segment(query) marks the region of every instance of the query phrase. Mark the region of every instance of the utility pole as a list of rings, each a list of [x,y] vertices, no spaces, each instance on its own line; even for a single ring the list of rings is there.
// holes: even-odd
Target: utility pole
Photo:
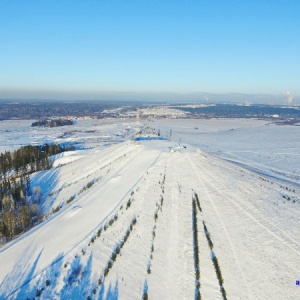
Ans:
[[[169,140],[170,142],[172,139],[172,129],[170,129]]]

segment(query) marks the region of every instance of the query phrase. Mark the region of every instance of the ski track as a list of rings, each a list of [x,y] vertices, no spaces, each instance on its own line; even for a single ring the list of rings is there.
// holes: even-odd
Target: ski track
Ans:
[[[245,275],[239,262],[239,259],[233,245],[225,225],[220,215],[213,202],[210,198],[208,194],[207,197],[211,204],[215,213],[215,214],[218,218],[228,241],[232,252],[234,256],[235,260],[242,278],[243,283],[247,290],[247,295],[243,295],[245,296],[249,299],[253,299],[249,288],[247,282],[246,275]],[[191,156],[188,156],[190,164],[196,175],[200,184],[204,191],[204,184],[199,175],[195,165],[192,161],[190,157]],[[208,183],[207,181],[206,184]]]
[[[282,234],[282,236],[280,236],[273,231],[267,227],[260,221],[257,219],[258,215],[257,214],[255,218],[253,212],[251,208],[244,203],[238,200],[238,198],[233,195],[230,197],[223,192],[221,188],[214,186],[216,185],[212,183],[215,182],[216,177],[215,179],[207,170],[200,166],[202,172],[206,174],[211,179],[206,181],[217,191],[222,194],[225,198],[229,200],[245,214],[255,222],[262,228],[279,241],[283,243],[294,252],[299,256],[300,252],[293,247],[288,244],[294,244],[298,247],[300,246],[299,245],[295,240],[290,237],[279,228],[277,227],[269,221],[265,219],[264,218],[264,222],[268,224],[269,226],[274,228],[274,229]],[[226,189],[227,191],[227,187],[223,185],[223,184],[219,182],[219,185],[223,187],[225,191]],[[249,211],[253,213],[249,213],[249,212]]]

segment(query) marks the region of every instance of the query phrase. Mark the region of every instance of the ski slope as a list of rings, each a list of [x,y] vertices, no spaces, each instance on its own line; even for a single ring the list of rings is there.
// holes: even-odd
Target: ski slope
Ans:
[[[134,142],[129,140],[106,147],[95,146],[91,149],[62,155],[56,158],[55,168],[35,174],[31,178],[44,192],[43,209],[48,218],[36,227],[0,248],[0,299],[126,299],[141,299],[147,294],[150,299],[193,299],[199,292],[202,299],[225,299],[220,290],[220,281],[214,264],[217,260],[226,299],[299,299],[300,287],[294,283],[299,280],[300,252],[299,226],[300,218],[300,188],[292,181],[284,181],[280,178],[267,176],[217,156],[205,147],[199,147],[199,139],[188,140],[191,134],[180,133],[180,138],[186,137],[186,148],[179,147],[174,127],[160,121],[153,125],[168,131],[173,128],[174,141],[148,141]],[[199,261],[199,288],[195,275],[195,254]],[[195,253],[195,238],[199,245]],[[71,196],[75,196],[73,201],[66,203]],[[282,195],[289,196],[291,200],[287,201]],[[82,189],[92,182],[90,188]],[[58,212],[53,213],[53,208],[58,208]],[[253,123],[253,130],[257,129]]]

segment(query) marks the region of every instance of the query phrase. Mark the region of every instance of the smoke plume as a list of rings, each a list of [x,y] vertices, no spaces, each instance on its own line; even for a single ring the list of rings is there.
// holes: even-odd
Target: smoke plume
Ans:
[[[287,100],[287,104],[290,105],[294,104],[293,103],[293,100],[294,96],[288,91],[286,93]]]

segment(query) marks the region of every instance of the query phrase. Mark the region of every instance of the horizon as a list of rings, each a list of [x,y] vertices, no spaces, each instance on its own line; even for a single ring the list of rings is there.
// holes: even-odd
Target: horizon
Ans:
[[[26,96],[26,93],[22,93],[22,97],[0,97],[0,102],[18,102],[22,103],[39,102],[52,102],[50,101],[59,102],[98,102],[127,103],[132,102],[137,103],[141,102],[147,104],[151,103],[156,104],[164,103],[167,104],[176,103],[211,104],[229,104],[252,105],[275,105],[298,106],[300,103],[300,97],[292,97],[292,102],[290,99],[288,94],[271,95],[267,94],[251,94],[233,93],[223,94],[201,93],[180,94],[172,93],[129,93],[131,92],[110,93],[106,92],[99,96],[96,95],[87,97],[81,96],[77,96],[81,93],[73,94],[66,94],[63,96],[46,97],[50,94],[40,92],[36,97],[34,92]]]

